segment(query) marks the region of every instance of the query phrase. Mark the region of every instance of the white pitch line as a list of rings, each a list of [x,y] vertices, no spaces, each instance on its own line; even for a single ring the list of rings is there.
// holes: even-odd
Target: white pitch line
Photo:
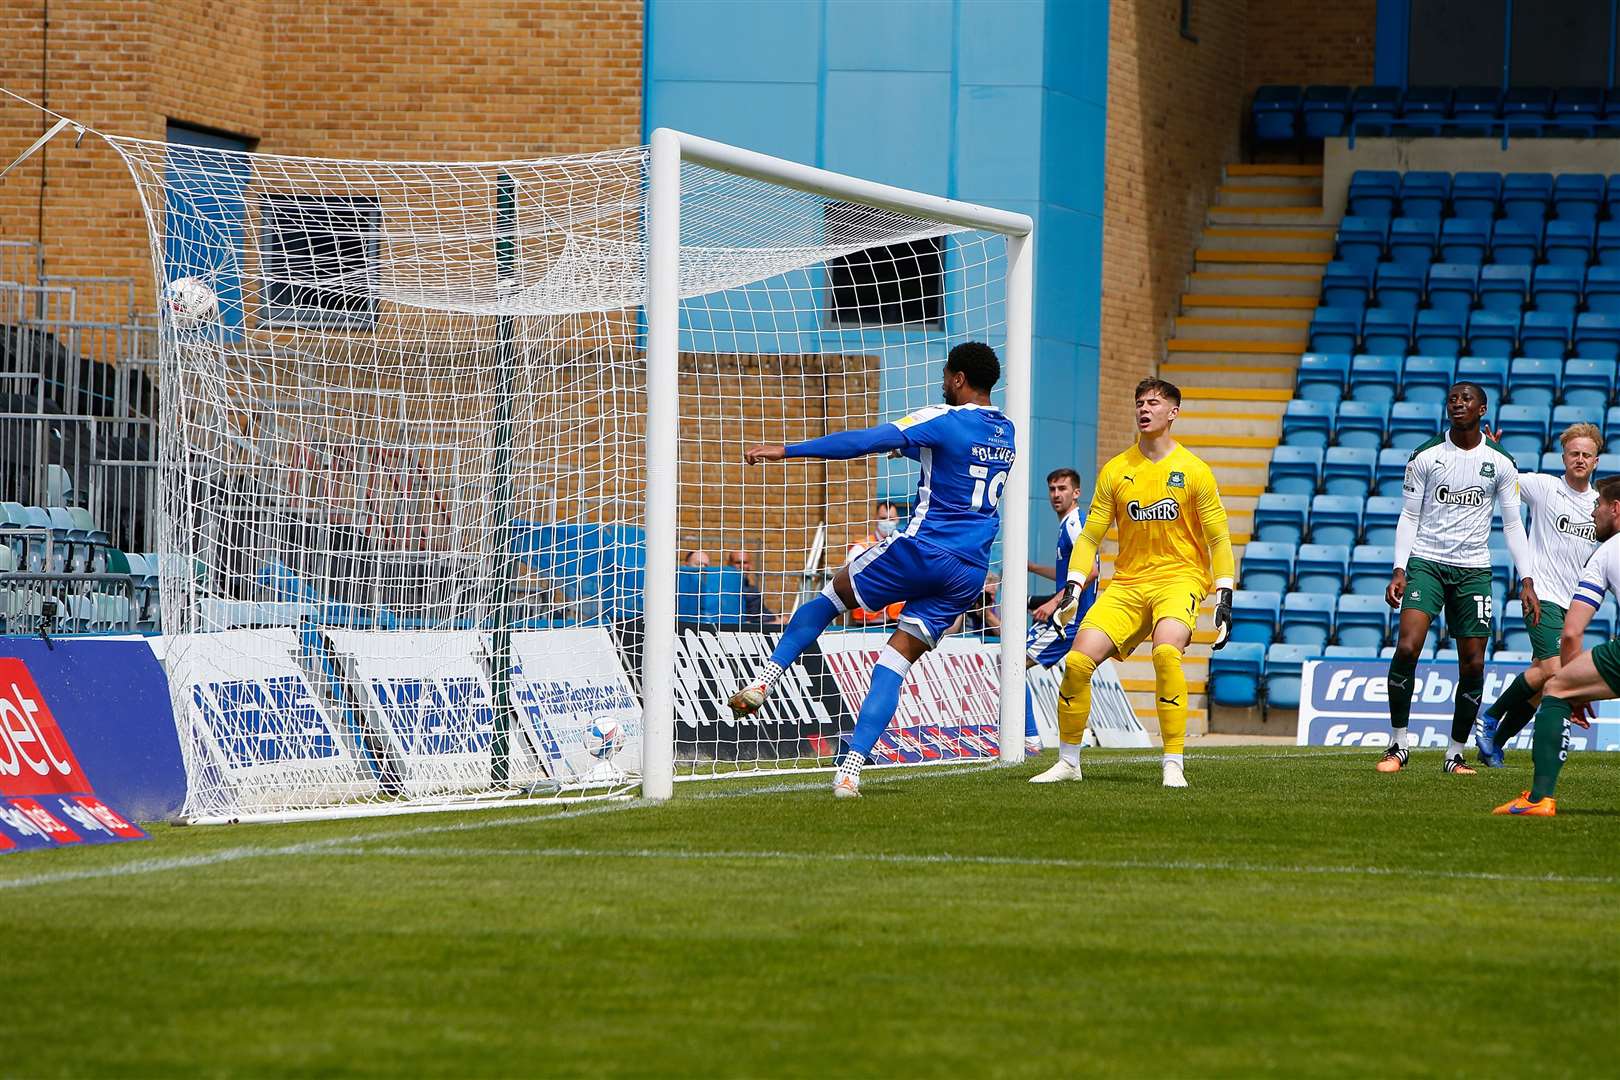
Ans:
[[[909,853],[828,853],[769,850],[592,849],[567,847],[530,849],[514,848],[492,849],[381,846],[360,844],[347,848],[326,848],[320,854],[392,857],[459,858],[620,859],[683,861],[719,860],[775,862],[1029,868],[1042,869],[1152,871],[1169,872],[1390,877],[1534,884],[1620,885],[1620,878],[1607,876],[1519,875],[1486,871],[1450,871],[1392,867],[1340,865],[1288,865],[1178,860],[1123,860]]]

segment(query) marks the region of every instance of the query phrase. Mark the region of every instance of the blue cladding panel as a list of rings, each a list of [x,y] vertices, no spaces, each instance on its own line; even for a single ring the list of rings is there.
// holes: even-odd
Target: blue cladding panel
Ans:
[[[659,120],[659,124],[677,127],[688,132],[797,161],[814,161],[816,154],[816,106],[818,95],[815,83],[745,83],[714,81],[682,81],[657,80],[648,88],[650,117],[678,117],[678,121]]]
[[[962,0],[960,7],[960,79],[963,84],[983,84],[1040,86],[1043,76],[1038,59],[1041,55],[1045,4],[1038,0]],[[1066,0],[1058,0],[1059,7]]]
[[[946,191],[949,183],[950,125],[950,77],[945,74],[901,72],[828,72],[826,79],[825,167],[879,181],[934,192]]]
[[[957,126],[957,197],[967,200],[1004,205],[1007,200],[1034,200],[1040,198],[1041,124],[1041,90],[1037,87],[964,86],[958,91]]]
[[[950,72],[951,66],[952,4],[949,0],[834,0],[827,5],[827,65],[829,70]]]
[[[773,0],[769,3],[739,3],[734,0],[648,0],[649,40],[647,62],[653,79],[710,80],[817,83],[822,5],[819,0]],[[739,110],[749,109],[747,103],[740,103]]]

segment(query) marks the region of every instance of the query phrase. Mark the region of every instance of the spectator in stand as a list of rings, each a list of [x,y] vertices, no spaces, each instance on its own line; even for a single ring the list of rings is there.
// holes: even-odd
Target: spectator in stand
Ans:
[[[699,549],[689,551],[684,561],[684,566],[701,569],[706,569],[710,567],[711,561],[706,551]]]
[[[843,565],[850,565],[860,554],[893,536],[900,530],[900,505],[892,500],[882,500],[877,503],[873,523],[873,531],[861,540],[849,546]],[[854,626],[876,626],[898,620],[904,602],[896,602],[874,613],[855,607],[848,612],[849,623]]]
[[[764,604],[762,593],[754,573],[753,561],[750,553],[742,548],[727,552],[727,566],[738,570],[742,577],[742,596],[743,612],[746,617],[775,625],[782,625],[787,621],[784,616],[770,611]]]
[[[988,573],[979,601],[954,623],[948,633],[953,634],[964,632],[975,634],[987,639],[999,639],[1001,627],[999,611],[999,575],[992,571]]]

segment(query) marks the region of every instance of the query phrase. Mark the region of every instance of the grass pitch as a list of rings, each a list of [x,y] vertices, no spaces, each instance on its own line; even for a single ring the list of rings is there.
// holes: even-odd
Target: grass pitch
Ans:
[[[0,1075],[1056,1076],[1613,1075],[1613,1001],[1620,974],[1620,757],[1576,754],[1565,769],[1556,820],[1512,820],[1488,812],[1529,784],[1529,754],[1475,778],[1444,777],[1432,752],[1395,778],[1373,773],[1374,751],[1194,750],[1187,792],[1161,790],[1155,754],[1088,751],[1085,782],[1036,788],[1022,781],[1040,767],[869,773],[862,801],[834,802],[824,777],[679,786],[676,801],[269,826],[155,828],[152,843],[0,858],[5,981],[14,998]]]

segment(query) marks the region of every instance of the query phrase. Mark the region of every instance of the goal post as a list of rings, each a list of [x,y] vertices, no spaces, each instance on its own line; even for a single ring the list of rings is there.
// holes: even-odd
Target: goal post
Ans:
[[[848,176],[662,127],[652,133],[649,182],[647,303],[647,486],[648,582],[674,582],[676,572],[678,479],[676,469],[679,410],[677,369],[680,333],[681,165],[686,162],[828,198],[894,211],[912,218],[999,233],[1006,237],[1006,344],[1002,354],[1006,413],[1018,434],[1017,453],[1001,503],[1002,567],[998,758],[1006,765],[1024,761],[1024,695],[1031,393],[1030,381],[1033,293],[1033,221],[1028,215],[967,203]],[[672,797],[675,776],[674,702],[668,682],[674,666],[676,610],[674,589],[649,588],[646,603],[646,635],[642,660],[644,727],[642,797],[658,801]]]

